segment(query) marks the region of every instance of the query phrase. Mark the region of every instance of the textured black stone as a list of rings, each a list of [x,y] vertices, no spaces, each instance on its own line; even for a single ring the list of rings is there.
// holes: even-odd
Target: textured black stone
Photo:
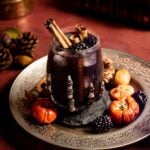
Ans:
[[[86,105],[88,106],[83,110],[77,113],[70,115],[71,114],[67,115],[65,113],[64,116],[62,115],[59,121],[61,121],[62,124],[69,126],[76,127],[83,126],[87,125],[93,121],[99,116],[103,114],[105,110],[107,110],[111,100],[110,99],[109,95],[107,91],[104,91],[104,92],[101,98],[100,98],[94,102],[90,105]]]

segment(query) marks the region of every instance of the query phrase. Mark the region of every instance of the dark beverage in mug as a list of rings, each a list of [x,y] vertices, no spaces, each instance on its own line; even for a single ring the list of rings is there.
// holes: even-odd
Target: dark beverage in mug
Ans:
[[[103,78],[103,65],[101,52],[101,48],[99,36],[93,31],[89,29],[88,30],[88,37],[84,40],[83,41],[78,43],[79,44],[74,44],[70,47],[66,49],[61,47],[57,40],[53,39],[51,43],[51,48],[49,52],[47,64],[47,74],[52,76],[51,77],[51,88],[53,97],[55,102],[60,106],[64,107],[68,107],[68,77],[70,77],[72,81],[72,95],[74,100],[74,104],[77,109],[78,110],[79,110],[89,102],[89,93],[91,85],[94,93],[94,96],[93,101],[97,99],[98,98],[101,91],[101,85]],[[74,32],[72,28],[68,28],[64,29],[65,34],[69,37]]]

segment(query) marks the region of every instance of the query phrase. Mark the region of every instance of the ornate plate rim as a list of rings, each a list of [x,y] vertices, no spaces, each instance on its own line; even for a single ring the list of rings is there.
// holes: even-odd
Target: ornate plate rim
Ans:
[[[53,136],[60,136],[60,137],[65,135],[65,133],[68,137],[69,135],[66,130],[60,129],[56,127],[51,124],[50,127],[54,133],[53,134],[55,135],[51,135],[51,133],[47,133],[45,132],[41,133],[37,133],[35,129],[30,128],[31,125],[26,122],[24,118],[22,118],[21,114],[19,114],[18,110],[14,109],[15,107],[15,99],[16,95],[14,95],[15,88],[21,78],[26,75],[27,72],[36,66],[38,66],[39,63],[42,64],[46,63],[47,57],[48,56],[45,56],[37,60],[23,70],[16,78],[12,85],[10,92],[9,99],[10,109],[13,116],[17,122],[25,131],[38,138],[42,140],[51,144],[67,148],[76,149],[101,149],[105,149],[116,148],[128,145],[134,143],[143,139],[150,135],[150,128],[144,127],[146,128],[143,127],[142,131],[138,130],[139,125],[140,127],[141,119],[147,118],[145,119],[150,125],[150,115],[147,115],[150,110],[150,100],[148,100],[148,101],[145,108],[138,118],[132,123],[130,125],[118,130],[117,131],[103,134],[93,135],[87,135],[89,134],[84,135],[80,135],[80,139],[79,140],[87,141],[92,139],[93,142],[104,139],[104,141],[109,139],[114,138],[114,143],[110,143],[113,145],[98,145],[94,147],[92,147],[93,143],[91,141],[91,147],[88,146],[81,143],[78,145],[68,145],[68,142],[63,145],[63,141],[59,143],[55,140],[60,138],[58,137],[54,137],[57,139],[49,139]],[[125,56],[138,62],[139,62],[145,66],[150,67],[150,64],[139,58],[127,53],[119,51],[103,48],[103,53],[104,55],[111,54],[116,54]],[[117,143],[115,139],[115,137],[121,136],[120,137],[121,138],[122,133],[126,134],[125,132],[126,130],[130,130],[132,132],[135,130],[139,132],[139,134],[141,134],[140,132],[143,132],[141,136],[140,137],[136,134],[134,138],[132,136],[131,139],[126,141],[125,138],[122,143]],[[146,91],[147,93],[150,87],[143,87]],[[44,136],[43,135],[46,134],[50,134],[48,139]],[[75,138],[76,135],[71,133],[71,138]],[[128,138],[128,134],[124,136]],[[150,95],[147,96],[150,97]]]

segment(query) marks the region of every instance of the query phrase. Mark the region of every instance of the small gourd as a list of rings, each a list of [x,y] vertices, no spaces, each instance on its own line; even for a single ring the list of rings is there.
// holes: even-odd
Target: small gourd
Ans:
[[[138,104],[133,97],[129,96],[124,99],[122,100],[116,100],[112,101],[109,107],[109,112],[112,119],[117,125],[125,125],[131,123],[134,119],[135,121],[135,119],[139,113],[139,109],[140,109]]]
[[[53,122],[57,117],[57,110],[54,105],[53,102],[52,102],[47,98],[38,98],[35,102],[32,107],[32,115],[34,119],[35,117],[35,120],[41,124],[49,124]]]

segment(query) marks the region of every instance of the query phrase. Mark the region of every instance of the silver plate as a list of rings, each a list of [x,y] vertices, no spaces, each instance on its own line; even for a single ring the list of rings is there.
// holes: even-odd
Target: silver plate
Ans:
[[[22,128],[32,135],[48,143],[67,148],[76,149],[87,149],[91,150],[102,149],[107,149],[121,147],[138,141],[150,135],[150,75],[150,64],[138,58],[126,53],[121,52],[108,49],[103,49],[103,55],[104,55],[113,59],[116,68],[125,68],[129,70],[132,76],[132,83],[136,89],[143,89],[146,94],[147,94],[149,98],[143,111],[137,119],[132,123],[125,127],[110,130],[109,132],[102,134],[94,134],[86,132],[86,128],[79,128],[75,129],[69,128],[53,123],[49,125],[40,126],[40,125],[31,122],[28,118],[31,114],[31,110],[29,105],[30,103],[30,99],[27,99],[25,95],[25,91],[30,91],[41,78],[46,75],[46,68],[47,56],[44,57],[36,61],[23,70],[17,77],[12,85],[9,98],[10,98],[10,108],[13,115],[15,119]]]

